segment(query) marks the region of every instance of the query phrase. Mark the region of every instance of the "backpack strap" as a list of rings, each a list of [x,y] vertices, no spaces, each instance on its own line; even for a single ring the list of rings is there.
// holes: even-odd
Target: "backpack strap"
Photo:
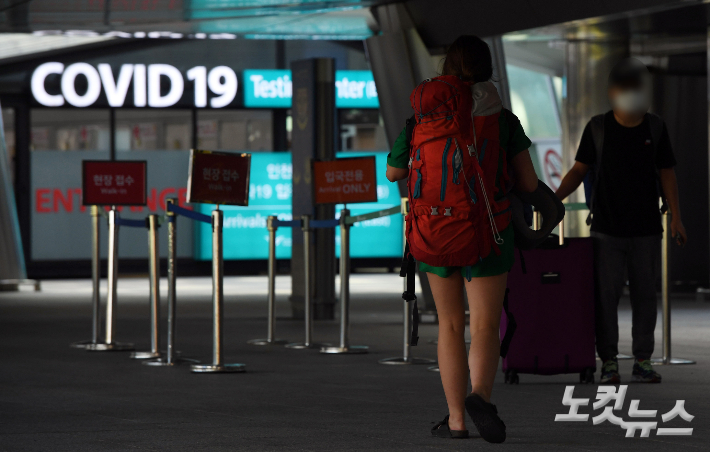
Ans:
[[[407,242],[405,249],[400,272],[400,277],[406,277],[406,288],[401,297],[407,302],[413,301],[412,314],[412,328],[410,342],[410,346],[416,346],[418,342],[418,336],[419,314],[417,302],[417,298],[415,292],[415,284],[416,262],[409,250],[409,245]]]
[[[664,120],[659,116],[652,113],[646,113],[646,117],[648,118],[653,148],[654,169],[657,155],[658,146],[664,129]],[[666,213],[668,209],[667,202],[660,180],[660,172],[656,169],[657,184],[659,195],[662,204],[661,209],[661,213]]]
[[[594,179],[592,184],[591,197],[589,201],[589,213],[587,217],[586,224],[591,226],[594,204],[594,199],[596,196],[597,187],[599,182],[599,175],[601,167],[604,138],[604,130],[605,114],[593,116],[589,123],[595,150],[596,163],[592,171],[594,171]]]
[[[413,115],[405,121],[405,133],[407,145],[411,148],[411,143],[413,135],[413,131],[416,124],[416,120],[415,115]]]
[[[509,310],[509,306],[508,299],[509,290],[510,289],[506,288],[503,304],[503,308],[507,318],[508,323],[507,324],[506,332],[500,346],[500,357],[505,358],[509,349],[510,344],[517,328],[517,324],[515,318]]]

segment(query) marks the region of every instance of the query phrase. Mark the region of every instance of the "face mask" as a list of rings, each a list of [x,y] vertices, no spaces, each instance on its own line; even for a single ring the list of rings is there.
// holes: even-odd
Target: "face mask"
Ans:
[[[613,100],[613,107],[627,113],[644,113],[650,108],[650,100],[648,94],[642,90],[627,90],[617,94]]]

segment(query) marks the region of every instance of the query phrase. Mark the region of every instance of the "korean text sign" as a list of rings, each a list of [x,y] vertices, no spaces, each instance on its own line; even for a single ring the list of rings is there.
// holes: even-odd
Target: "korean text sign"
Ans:
[[[376,165],[374,156],[372,157],[343,158],[331,161],[317,161],[313,162],[314,194],[316,204],[326,204],[372,202],[377,202]]]
[[[251,155],[244,153],[228,153],[197,150],[191,150],[187,202],[195,202],[217,204],[247,206],[249,201],[249,183],[251,160]]]
[[[146,189],[147,161],[118,161],[96,160],[83,160],[82,165],[83,205],[145,205],[147,196]]]

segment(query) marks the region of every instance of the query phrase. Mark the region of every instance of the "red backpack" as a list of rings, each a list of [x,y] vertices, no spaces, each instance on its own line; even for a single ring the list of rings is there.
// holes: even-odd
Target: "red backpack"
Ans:
[[[411,141],[408,186],[410,212],[406,218],[406,234],[410,253],[416,259],[433,266],[472,266],[492,251],[501,254],[498,245],[504,243],[499,233],[508,226],[511,216],[510,203],[496,187],[506,187],[509,179],[505,151],[500,147],[499,118],[503,111],[487,116],[471,117],[473,101],[469,84],[454,76],[441,76],[423,81],[411,94],[410,100],[416,119]]]

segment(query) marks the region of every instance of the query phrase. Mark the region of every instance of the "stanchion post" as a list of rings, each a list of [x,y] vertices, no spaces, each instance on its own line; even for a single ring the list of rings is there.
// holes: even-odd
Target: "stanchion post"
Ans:
[[[118,251],[119,213],[113,205],[111,209],[108,213],[109,238],[108,249],[108,291],[106,309],[105,338],[103,343],[92,344],[87,347],[87,350],[94,351],[129,351],[134,349],[133,344],[114,342],[115,314],[117,303],[117,282],[118,260]]]
[[[93,238],[92,236],[92,338],[91,342],[94,344],[99,343],[101,324],[100,326],[101,315],[100,311],[101,307],[100,292],[101,267],[100,248],[100,217],[99,206],[91,206]]]
[[[99,206],[91,206],[92,230],[92,333],[91,340],[72,343],[70,346],[74,348],[80,348],[85,349],[92,344],[98,344],[100,341],[99,337],[101,328],[100,323],[101,316],[100,311],[101,306],[100,293],[101,264],[100,255],[100,216]]]
[[[150,309],[151,324],[150,327],[151,349],[148,351],[133,352],[130,358],[137,359],[147,359],[158,358],[161,356],[160,347],[160,292],[159,288],[160,272],[159,258],[158,237],[159,219],[158,215],[149,215],[147,219],[148,224],[149,264]]]
[[[348,209],[342,209],[340,216],[340,234],[341,238],[340,255],[340,341],[339,346],[322,347],[320,352],[326,354],[360,354],[369,352],[367,346],[349,345],[349,287],[350,265],[350,248],[349,243],[350,225],[347,224],[346,220],[350,213]]]
[[[254,345],[283,345],[289,341],[275,338],[275,287],[276,265],[276,234],[278,227],[276,224],[277,217],[272,215],[267,217],[267,229],[269,237],[268,262],[268,280],[267,303],[268,307],[267,330],[267,338],[263,339],[257,339],[249,340],[248,343]]]
[[[404,319],[403,322],[403,357],[384,358],[378,361],[381,364],[395,365],[410,364],[433,364],[437,361],[430,359],[411,357],[411,333],[412,327],[411,323],[412,307],[409,302],[403,300]],[[409,212],[409,205],[408,198],[401,198],[401,209],[403,220]],[[403,250],[406,249],[406,221],[403,221]],[[407,290],[407,276],[403,280],[403,292]]]
[[[245,372],[245,364],[224,364],[222,351],[223,345],[223,240],[222,236],[223,220],[223,212],[217,208],[212,213],[213,244],[212,248],[213,312],[213,360],[212,364],[195,364],[191,366],[191,371],[195,373],[224,373]]]
[[[661,273],[662,283],[661,287],[662,307],[662,312],[663,316],[662,323],[663,326],[662,331],[662,358],[651,359],[654,364],[665,365],[675,365],[696,364],[696,361],[679,358],[672,358],[671,349],[671,309],[670,286],[670,276],[669,261],[670,247],[673,239],[670,224],[670,213],[666,213],[662,215],[664,230],[662,241],[661,266]]]
[[[167,278],[168,286],[168,318],[167,347],[165,355],[162,359],[153,360],[142,363],[151,366],[174,366],[183,363],[198,363],[199,361],[192,359],[179,357],[175,347],[176,323],[176,295],[177,233],[177,215],[169,209],[169,205],[178,205],[178,198],[168,198],[166,201],[166,215],[168,222],[168,274]]]
[[[319,348],[330,344],[312,343],[312,337],[313,325],[312,302],[311,271],[312,266],[311,259],[311,244],[312,230],[310,225],[311,215],[303,215],[301,218],[303,237],[304,250],[303,254],[304,258],[304,308],[305,330],[305,340],[301,343],[291,343],[286,345],[287,348],[300,349]]]

